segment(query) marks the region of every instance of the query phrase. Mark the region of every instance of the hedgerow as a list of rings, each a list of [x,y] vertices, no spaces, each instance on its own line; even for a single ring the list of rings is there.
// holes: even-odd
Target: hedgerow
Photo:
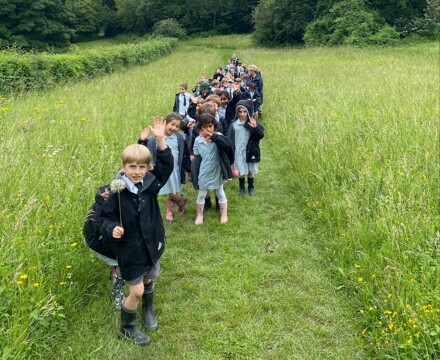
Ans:
[[[14,51],[0,51],[0,95],[5,96],[35,90],[43,90],[58,84],[91,78],[102,75],[111,73],[126,67],[146,64],[170,52],[177,46],[178,39],[161,37],[152,39],[138,43],[123,44],[99,50],[94,49],[81,52],[58,54],[43,53],[39,54],[25,54]]]

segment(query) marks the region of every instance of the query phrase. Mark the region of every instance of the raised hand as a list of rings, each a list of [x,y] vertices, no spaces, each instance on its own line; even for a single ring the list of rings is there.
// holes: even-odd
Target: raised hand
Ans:
[[[163,117],[155,116],[153,118],[153,125],[149,127],[152,133],[155,138],[157,145],[160,150],[163,150],[167,148],[164,138],[166,123]]]
[[[164,117],[154,116],[153,118],[153,122],[152,126],[149,126],[150,129],[152,133],[155,138],[162,137],[164,137],[166,124],[163,118]]]
[[[213,134],[210,132],[206,130],[202,130],[201,132],[200,130],[200,135],[204,137],[207,142],[209,142]]]
[[[254,117],[250,117],[249,120],[250,126],[254,128],[258,127],[257,126],[257,122],[255,118]]]
[[[151,128],[147,127],[143,129],[140,135],[140,140],[146,140],[148,137],[150,130],[150,129]]]

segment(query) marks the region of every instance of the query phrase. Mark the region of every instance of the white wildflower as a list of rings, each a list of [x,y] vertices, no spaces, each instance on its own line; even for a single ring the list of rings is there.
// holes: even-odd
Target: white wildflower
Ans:
[[[123,191],[121,190],[125,189],[125,182],[122,180],[118,179],[111,181],[110,186],[111,190],[113,193]]]

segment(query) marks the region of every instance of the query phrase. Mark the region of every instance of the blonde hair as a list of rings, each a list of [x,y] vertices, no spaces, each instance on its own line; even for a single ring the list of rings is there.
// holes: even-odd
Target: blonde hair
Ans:
[[[126,147],[123,151],[121,156],[122,164],[125,165],[129,163],[146,164],[149,171],[153,169],[151,152],[149,150],[146,146],[138,144],[133,144]]]
[[[248,70],[253,70],[257,72],[258,72],[258,68],[254,65],[249,65],[248,68]]]
[[[218,107],[222,106],[221,105],[221,101],[220,96],[212,94],[214,95],[210,95],[205,99],[205,103],[213,102],[213,103],[217,104]]]

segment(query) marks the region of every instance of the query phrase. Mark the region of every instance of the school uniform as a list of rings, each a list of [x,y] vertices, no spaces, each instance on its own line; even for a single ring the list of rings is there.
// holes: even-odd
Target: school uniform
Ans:
[[[183,93],[185,94],[177,93],[175,96],[175,100],[173,108],[173,112],[175,112],[184,117],[187,115],[188,109],[189,106],[191,102],[190,95],[188,92]]]
[[[226,180],[232,179],[233,175],[232,174],[231,165],[234,161],[232,147],[229,139],[220,133],[214,132],[209,143],[208,144],[202,136],[198,136],[195,140],[193,149],[195,157],[191,165],[193,180],[193,185],[196,190],[200,189],[207,190],[213,190],[217,189],[224,184]]]
[[[253,128],[247,119],[243,125],[237,117],[229,127],[228,136],[231,142],[234,153],[234,168],[239,171],[240,176],[246,175],[249,173],[258,174],[258,164],[261,159],[259,142],[264,136],[264,129],[262,125],[257,122],[257,127]],[[247,110],[249,116],[253,116],[253,108],[251,102],[244,100],[240,100],[235,107],[244,106]]]
[[[142,182],[142,187],[138,195],[133,183],[122,172],[118,173],[117,178],[123,180],[127,186],[120,193],[116,192],[111,194],[100,210],[103,223],[101,232],[105,241],[109,244],[116,255],[123,280],[131,281],[144,275],[161,257],[165,249],[165,233],[160,208],[158,203],[157,196],[160,190],[168,180],[173,170],[173,158],[170,147],[156,152],[156,167],[147,173]],[[112,235],[113,229],[117,226],[121,226],[121,222],[125,232],[121,239],[115,239]]]

